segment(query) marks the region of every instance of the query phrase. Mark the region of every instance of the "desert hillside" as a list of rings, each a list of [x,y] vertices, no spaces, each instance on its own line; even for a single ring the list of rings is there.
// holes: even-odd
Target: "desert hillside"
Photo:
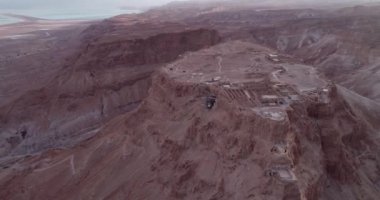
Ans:
[[[97,22],[86,22],[58,28],[53,31],[17,29],[23,38],[9,38],[11,31],[0,38],[0,67],[2,84],[0,89],[0,199],[22,200],[27,199],[144,199],[277,200],[375,200],[380,199],[380,88],[379,16],[375,6],[320,8],[257,7],[253,4],[191,3],[176,2],[138,14],[123,15]],[[7,31],[12,27],[0,27]]]

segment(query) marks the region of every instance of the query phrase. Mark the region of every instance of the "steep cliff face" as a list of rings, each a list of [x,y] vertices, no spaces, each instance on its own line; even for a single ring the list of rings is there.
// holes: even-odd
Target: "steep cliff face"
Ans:
[[[276,200],[357,199],[375,199],[379,195],[377,189],[378,145],[368,121],[361,119],[353,100],[346,101],[346,95],[333,85],[320,85],[324,90],[297,91],[299,86],[278,81],[295,81],[284,77],[311,76],[312,73],[298,74],[299,70],[291,71],[299,65],[291,65],[278,77],[274,73],[280,64],[274,64],[269,60],[256,61],[252,64],[248,58],[258,60],[268,53],[268,49],[241,42],[231,42],[191,54],[186,54],[183,59],[172,63],[155,74],[148,96],[135,111],[118,116],[106,124],[95,137],[72,149],[51,151],[32,157],[9,160],[7,168],[0,172],[0,195],[8,199],[90,199],[94,198],[107,199],[260,199]],[[211,109],[206,108],[210,96],[215,96],[216,100]],[[278,101],[269,103],[264,99],[279,95]],[[208,81],[207,76],[214,77],[214,81]],[[196,77],[206,72],[205,78]],[[270,80],[273,75],[278,79]],[[233,62],[237,58],[241,63]],[[215,74],[221,77],[215,80]],[[228,63],[236,64],[230,67]],[[225,81],[230,80],[229,86]],[[251,74],[250,79],[245,76]]]
[[[295,181],[295,175],[290,171],[294,165],[282,148],[277,152],[271,152],[277,141],[279,146],[291,144],[293,140],[290,133],[290,125],[288,120],[278,122],[264,119],[248,113],[238,112],[239,108],[229,104],[227,99],[219,98],[214,110],[208,111],[205,106],[204,97],[213,92],[219,96],[218,92],[205,87],[173,81],[166,74],[157,74],[154,79],[154,83],[149,96],[135,113],[113,120],[96,138],[70,152],[49,152],[35,161],[27,159],[23,161],[32,167],[28,169],[17,168],[30,175],[26,177],[13,176],[11,171],[4,170],[1,186],[8,192],[1,195],[8,198],[25,198],[36,199],[53,197],[58,199],[77,198],[90,199],[92,194],[99,198],[112,199],[125,198],[136,199],[140,198],[147,199],[249,199],[257,195],[262,198],[277,200],[283,196],[289,196],[293,199],[299,199],[300,190]],[[18,188],[25,188],[38,175],[40,182],[34,184],[35,190],[24,189],[24,193],[18,192]],[[283,170],[285,180],[276,176],[276,170]],[[51,188],[48,183],[58,178],[62,180]],[[46,188],[44,193],[35,192],[39,188]]]
[[[100,125],[109,119],[121,113],[127,112],[135,108],[146,96],[151,83],[150,74],[161,64],[172,61],[185,52],[192,51],[216,44],[220,40],[217,32],[212,30],[201,29],[195,30],[180,31],[166,34],[151,34],[145,37],[115,41],[105,40],[103,35],[87,44],[83,44],[83,51],[78,55],[72,56],[70,62],[46,87],[27,93],[13,102],[1,108],[0,115],[2,141],[0,155],[5,156],[11,154],[28,154],[51,148],[71,146],[78,142],[94,135]],[[112,37],[112,32],[104,33],[108,39]]]
[[[358,199],[362,198],[366,199],[376,199],[379,194],[377,190],[378,184],[377,177],[380,175],[376,172],[378,168],[379,159],[376,152],[379,152],[377,135],[378,129],[371,128],[369,120],[361,117],[361,113],[363,110],[349,104],[347,98],[353,98],[342,94],[342,90],[333,86],[329,95],[330,103],[324,104],[310,102],[306,110],[310,121],[306,123],[312,125],[313,129],[306,130],[299,139],[302,141],[308,140],[318,145],[322,157],[321,161],[321,165],[323,169],[323,176],[319,185],[314,185],[319,191],[320,196],[319,199]],[[303,134],[306,134],[306,138],[302,139]],[[299,163],[308,162],[304,160]],[[374,109],[379,109],[375,105]],[[301,155],[303,154],[301,149]],[[305,158],[310,159],[310,157]]]

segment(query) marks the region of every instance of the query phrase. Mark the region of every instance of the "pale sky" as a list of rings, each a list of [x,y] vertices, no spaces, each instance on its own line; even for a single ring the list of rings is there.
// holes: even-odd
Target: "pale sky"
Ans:
[[[19,8],[38,8],[61,7],[70,7],[68,8],[75,7],[110,7],[130,5],[159,5],[170,2],[172,0],[0,0],[0,9]]]

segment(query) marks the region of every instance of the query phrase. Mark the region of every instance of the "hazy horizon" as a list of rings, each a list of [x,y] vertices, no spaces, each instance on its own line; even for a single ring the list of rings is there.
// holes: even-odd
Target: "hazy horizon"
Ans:
[[[96,9],[100,8],[104,9],[111,8],[120,8],[126,6],[138,6],[142,7],[162,5],[174,1],[172,0],[67,0],[63,1],[49,0],[0,0],[0,10],[3,9],[58,9]],[[294,3],[298,3],[302,4],[307,3],[337,3],[360,2],[379,2],[380,0],[334,0],[330,1],[312,0],[240,0],[246,2],[262,4],[270,4],[277,5],[275,4]],[[211,0],[194,0],[192,1],[202,2],[209,1]],[[183,0],[176,0],[179,1],[185,1]]]
[[[68,9],[77,8],[85,9],[106,8],[112,8],[126,6],[155,6],[164,4],[169,2],[172,0],[79,0],[81,1],[71,0],[61,1],[57,2],[56,0],[0,0],[0,9],[37,9],[56,8],[60,7],[61,8],[70,8]]]
[[[154,6],[159,6],[174,1],[172,0],[78,0],[67,0],[58,2],[55,0],[0,0],[0,14],[9,13],[47,19],[100,19],[133,12],[137,12],[145,10],[147,8]],[[238,0],[240,1],[232,0],[190,0],[195,2],[218,1],[223,1],[247,3],[255,5],[284,5],[295,6],[303,4],[308,6],[324,4],[340,3],[379,2],[380,0],[335,0],[331,1],[309,0]],[[1,16],[0,20],[0,24],[14,23],[14,19],[12,19],[8,16]],[[130,9],[136,8],[136,10],[127,10],[121,8],[132,8]],[[185,0],[175,0],[178,1],[187,1]]]

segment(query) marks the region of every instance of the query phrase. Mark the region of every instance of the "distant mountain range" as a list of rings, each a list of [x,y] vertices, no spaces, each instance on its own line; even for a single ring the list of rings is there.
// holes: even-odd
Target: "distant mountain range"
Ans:
[[[121,7],[120,8],[120,9],[125,10],[132,10],[145,11],[150,9],[154,7],[155,6],[123,6]]]

